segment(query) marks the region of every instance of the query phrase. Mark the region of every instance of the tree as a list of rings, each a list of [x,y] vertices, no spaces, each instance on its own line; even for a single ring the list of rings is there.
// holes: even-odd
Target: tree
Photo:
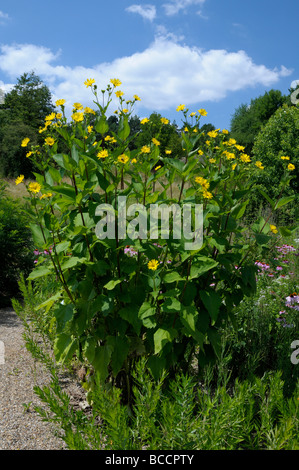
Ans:
[[[282,105],[286,103],[288,98],[281,94],[279,90],[272,90],[259,97],[251,100],[250,105],[242,104],[236,109],[231,121],[231,137],[237,140],[238,144],[245,146],[246,153],[251,154],[255,139],[259,132],[269,119]]]
[[[29,177],[33,169],[31,162],[26,157],[27,149],[20,147],[22,139],[26,137],[30,138],[31,142],[37,145],[41,143],[43,138],[38,132],[40,127],[44,127],[45,117],[54,111],[54,107],[51,101],[51,94],[48,88],[33,71],[30,73],[25,73],[18,79],[17,83],[11,91],[5,95],[4,103],[0,105],[0,142],[1,146],[0,157],[0,169],[3,176],[14,176],[21,172],[25,177]]]
[[[165,150],[171,150],[171,155],[175,158],[181,158],[183,154],[182,153],[182,148],[180,143],[180,139],[177,126],[175,124],[167,123],[163,123],[163,119],[160,113],[153,112],[149,117],[149,121],[141,125],[141,130],[139,134],[135,140],[136,147],[140,147],[144,145],[148,145],[151,141],[152,137],[157,136],[160,143],[159,147],[161,156],[165,156]]]
[[[7,121],[21,121],[29,125],[36,130],[44,126],[44,118],[55,110],[51,100],[51,93],[47,87],[34,72],[30,73],[24,73],[17,81],[17,83],[11,91],[5,95],[5,101],[1,108],[5,111]]]
[[[299,183],[299,108],[295,106],[288,106],[285,104],[274,113],[257,137],[256,137],[252,152],[256,161],[261,161],[265,169],[260,172],[256,182],[264,187],[271,198],[276,199],[279,195],[281,191],[279,184],[284,172],[288,171],[293,177],[289,185],[284,192],[282,196],[287,196],[296,195],[296,200],[293,204],[293,208],[298,207],[299,195],[298,197]],[[289,164],[293,165],[292,170],[286,170]]]

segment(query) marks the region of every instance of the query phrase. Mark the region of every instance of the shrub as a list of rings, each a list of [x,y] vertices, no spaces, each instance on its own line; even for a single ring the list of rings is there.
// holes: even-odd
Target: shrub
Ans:
[[[96,112],[75,102],[70,125],[64,114],[64,100],[57,101],[61,113],[52,115],[44,127],[45,143],[40,149],[33,148],[31,157],[39,169],[34,182],[28,185],[35,221],[31,227],[36,247],[41,251],[47,250],[49,257],[40,260],[29,277],[31,281],[54,273],[61,287],[41,306],[54,305],[56,322],[55,352],[57,360],[65,363],[75,355],[86,364],[94,381],[112,381],[123,389],[125,401],[132,402],[132,372],[136,360],[141,356],[145,357],[152,374],[158,379],[166,368],[170,374],[187,371],[195,353],[200,368],[216,357],[220,350],[221,337],[218,329],[230,319],[234,320],[234,309],[244,297],[253,293],[256,288],[255,253],[264,251],[269,243],[275,243],[275,233],[288,230],[283,227],[277,228],[261,217],[252,227],[244,227],[243,220],[252,186],[251,178],[261,168],[251,164],[251,159],[235,141],[227,138],[228,130],[207,132],[204,148],[199,148],[199,123],[206,110],[191,113],[183,104],[176,109],[182,111],[184,124],[180,137],[183,159],[174,159],[160,151],[159,135],[151,135],[146,145],[130,151],[130,135],[129,116],[138,97],[126,102],[119,92],[118,132],[107,135],[109,127],[106,114],[120,80],[114,79],[102,93],[101,103],[93,80],[86,80],[86,86],[91,88],[99,113],[92,125],[90,119]],[[161,209],[163,204],[176,210],[179,220],[173,213],[168,230],[158,218],[152,218],[152,208]],[[177,234],[186,207],[192,216]],[[281,197],[273,205],[273,210],[289,202],[288,198]],[[63,138],[67,153],[58,153],[58,141]],[[288,185],[291,175],[286,168],[283,182]],[[159,221],[156,233],[149,224]],[[121,213],[132,213],[121,223]],[[202,209],[202,213],[191,211],[190,207]],[[177,191],[169,192],[173,185]],[[164,118],[162,125],[169,125]]]
[[[4,194],[4,184],[0,181],[0,254],[1,264],[0,287],[0,306],[9,306],[11,297],[19,295],[19,289],[18,283],[21,272],[27,275],[32,271],[33,265],[33,245],[31,232],[28,226],[28,216],[22,205],[16,200],[11,199]]]

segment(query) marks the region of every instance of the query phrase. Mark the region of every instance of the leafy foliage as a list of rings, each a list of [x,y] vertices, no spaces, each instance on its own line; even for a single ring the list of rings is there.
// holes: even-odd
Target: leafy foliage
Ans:
[[[251,154],[255,139],[262,128],[270,118],[281,106],[287,102],[287,97],[282,95],[280,91],[273,89],[258,98],[252,99],[249,105],[245,104],[240,105],[235,111],[231,121],[231,136],[237,140],[239,144],[244,146],[247,153]]]
[[[234,319],[234,309],[244,297],[252,295],[256,289],[256,267],[251,253],[264,252],[278,230],[261,217],[251,228],[243,225],[253,176],[261,170],[255,166],[234,139],[227,138],[228,131],[207,131],[204,147],[198,146],[202,135],[199,131],[199,123],[204,112],[192,113],[182,105],[177,108],[183,112],[184,127],[179,136],[182,158],[175,159],[161,151],[162,130],[170,124],[164,119],[146,120],[149,127],[148,140],[132,150],[130,146],[136,137],[130,133],[129,117],[136,98],[125,103],[131,103],[130,109],[125,108],[121,93],[117,132],[107,135],[109,124],[106,114],[119,81],[113,79],[102,95],[99,103],[97,85],[90,85],[98,111],[98,115],[76,102],[70,124],[65,117],[63,100],[56,104],[61,108],[60,116],[54,115],[44,130],[44,144],[40,149],[33,148],[31,157],[40,171],[35,173],[36,181],[28,185],[35,221],[31,226],[34,241],[39,251],[47,250],[50,258],[40,260],[28,278],[35,280],[51,274],[56,276],[60,286],[55,295],[40,305],[42,309],[53,306],[56,320],[55,354],[58,361],[65,364],[75,356],[85,362],[90,372],[89,390],[99,383],[111,381],[123,389],[123,401],[132,403],[132,370],[139,357],[144,356],[153,376],[157,379],[167,370],[170,377],[178,372],[186,372],[195,353],[199,367],[203,367],[221,353],[220,327]],[[179,225],[173,217],[169,219],[170,229],[168,233],[159,230],[154,236],[150,229],[152,204],[160,209],[165,202],[168,208],[173,204],[183,212],[186,202],[203,207],[202,227],[198,227],[199,215],[190,219],[190,230],[181,237],[172,236]],[[121,211],[129,210],[136,201],[139,205],[125,221],[125,227],[118,225]],[[109,222],[103,215],[108,205],[116,217]],[[58,139],[62,139],[69,152],[59,154]],[[203,231],[203,243],[194,244],[196,231]],[[288,184],[292,176],[287,170],[284,174],[284,185]],[[125,208],[120,203],[120,196],[127,198]],[[141,231],[142,219],[146,224],[145,234]],[[110,230],[109,237],[102,227]],[[278,208],[279,200],[272,207]],[[140,219],[140,204],[143,211]]]
[[[0,140],[1,144],[0,161],[0,170],[3,176],[10,176],[14,177],[18,174],[22,173],[26,177],[30,176],[33,169],[32,161],[26,158],[26,149],[20,147],[21,140],[26,137],[30,138],[31,144],[36,145],[41,143],[41,138],[38,131],[40,127],[44,126],[44,121],[46,116],[53,112],[54,107],[51,101],[51,94],[47,86],[43,84],[39,77],[33,72],[29,73],[24,73],[18,80],[12,91],[6,94],[4,104],[0,105]]]
[[[11,297],[19,295],[19,278],[22,273],[28,275],[32,271],[33,263],[33,249],[31,232],[28,226],[28,219],[25,211],[19,202],[6,196],[4,192],[4,185],[0,181],[0,253],[1,265],[0,288],[0,306],[6,306],[10,305]]]

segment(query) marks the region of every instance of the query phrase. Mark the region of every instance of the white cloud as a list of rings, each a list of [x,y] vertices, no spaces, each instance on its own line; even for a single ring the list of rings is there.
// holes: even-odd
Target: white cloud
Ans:
[[[258,85],[270,86],[278,81],[282,77],[289,75],[291,71],[282,66],[280,70],[276,69],[272,70],[263,65],[256,65],[244,51],[230,52],[223,50],[211,50],[205,51],[196,47],[190,47],[177,43],[173,38],[158,36],[152,44],[142,52],[135,53],[130,56],[120,58],[88,68],[82,66],[68,67],[60,65],[54,65],[60,55],[44,47],[26,44],[20,45],[5,45],[0,48],[0,69],[14,79],[23,73],[34,70],[49,87],[53,94],[53,99],[65,98],[71,107],[76,100],[85,105],[92,105],[92,96],[89,89],[84,86],[84,81],[88,78],[94,78],[100,90],[106,86],[111,78],[119,78],[122,82],[121,90],[125,92],[126,99],[130,99],[135,94],[139,95],[142,101],[135,110],[138,115],[140,107],[149,111],[161,111],[174,110],[178,104],[183,103],[190,106],[209,101],[218,101],[226,97],[228,93]]]
[[[163,6],[165,10],[166,15],[170,16],[173,15],[177,14],[178,12],[182,10],[186,10],[189,6],[196,5],[200,5],[200,6],[204,4],[206,0],[171,0],[167,3],[163,4]]]
[[[148,4],[143,6],[138,4],[134,4],[126,8],[126,11],[133,13],[136,13],[140,15],[145,19],[152,21],[155,19],[156,15],[156,8],[154,5]]]
[[[0,25],[5,23],[6,20],[10,19],[9,15],[1,11],[0,12]]]

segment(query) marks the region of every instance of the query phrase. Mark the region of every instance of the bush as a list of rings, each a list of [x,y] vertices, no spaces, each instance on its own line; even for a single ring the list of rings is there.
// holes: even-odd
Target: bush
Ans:
[[[28,226],[28,215],[21,204],[16,200],[11,199],[4,194],[4,184],[0,182],[0,254],[1,264],[0,287],[0,306],[6,306],[10,305],[10,299],[19,294],[19,288],[18,283],[21,273],[28,275],[31,271],[34,265],[33,264],[34,259],[33,254],[34,249],[33,245],[31,232]]]
[[[191,113],[183,104],[176,111],[182,111],[184,127],[180,135],[181,154],[185,157],[178,159],[170,157],[159,141],[161,126],[170,126],[165,117],[158,125],[158,134],[147,134],[147,143],[130,151],[134,135],[130,136],[129,116],[138,97],[125,102],[122,93],[114,91],[120,80],[111,80],[99,102],[95,82],[87,79],[100,112],[94,121],[95,112],[75,102],[71,122],[67,122],[64,112],[64,99],[56,103],[62,112],[50,116],[44,129],[44,145],[39,149],[31,148],[31,157],[39,169],[35,181],[27,184],[33,211],[36,215],[32,231],[37,248],[48,253],[48,259],[40,259],[30,276],[31,281],[52,274],[56,274],[60,287],[48,303],[55,304],[56,334],[54,350],[58,361],[66,362],[76,355],[104,383],[111,380],[122,388],[125,401],[130,402],[132,395],[132,371],[136,360],[143,355],[153,375],[158,379],[165,369],[171,374],[188,371],[191,357],[196,353],[199,366],[203,366],[219,354],[221,341],[220,327],[234,317],[234,308],[246,296],[250,296],[256,288],[254,256],[275,241],[278,230],[262,218],[250,227],[244,227],[243,221],[254,173],[262,171],[233,139],[228,139],[228,130],[207,132],[205,145],[200,145],[199,123],[206,110]],[[120,100],[117,134],[107,135],[109,128],[106,114],[114,92]],[[168,218],[169,228],[162,230],[161,213],[152,218],[152,209],[158,210],[166,207],[177,213]],[[63,139],[68,152],[59,152],[59,139]],[[194,210],[188,221],[184,220],[185,209]],[[287,169],[284,174],[285,185],[292,177]],[[120,214],[134,211],[122,223]],[[152,222],[160,222],[160,229],[152,231]],[[280,198],[279,205],[287,204],[290,199]],[[110,208],[114,217],[102,217]],[[147,130],[156,132],[157,127],[149,125]],[[140,125],[146,125],[149,120],[143,119]],[[168,194],[174,184],[176,191]],[[137,199],[138,205],[131,206]]]

